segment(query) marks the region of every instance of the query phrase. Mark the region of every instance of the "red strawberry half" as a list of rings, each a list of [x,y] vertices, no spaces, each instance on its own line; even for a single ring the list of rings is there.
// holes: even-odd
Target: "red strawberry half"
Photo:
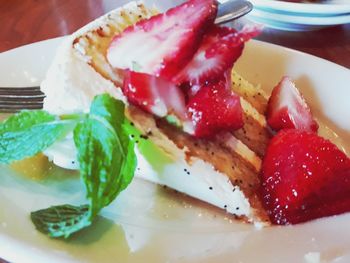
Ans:
[[[291,79],[288,77],[283,77],[279,83],[274,89],[268,103],[267,120],[268,123],[271,128],[277,131],[284,128],[293,128],[308,131],[312,131],[317,132],[318,128],[318,123],[314,120],[309,108],[301,94],[295,86]]]
[[[222,77],[219,81],[202,86],[199,90],[193,97],[189,99],[187,106],[189,117],[191,118],[194,128],[194,135],[197,137],[211,137],[223,130],[235,130],[241,128],[243,125],[243,121],[242,110],[240,102],[240,97],[231,90],[230,82],[226,77]]]
[[[262,198],[271,220],[274,224],[293,224],[302,222],[317,218],[339,214],[345,212],[350,211],[350,159],[332,143],[320,137],[314,133],[292,129],[280,131],[271,141],[263,161],[262,170]]]
[[[215,0],[190,0],[181,5],[171,9],[165,13],[154,16],[147,20],[143,20],[128,28],[122,33],[115,37],[112,41],[107,52],[107,59],[114,68],[135,70],[144,73],[170,79],[175,75],[190,61],[197,49],[202,39],[204,32],[208,26],[212,24],[216,16],[217,10],[217,4]]]
[[[146,111],[155,114],[156,116],[163,117],[170,114],[174,114],[183,121],[186,117],[186,111],[184,94],[176,85],[164,79],[147,74],[126,70],[124,73],[124,79],[123,92],[131,103],[137,105]]]
[[[212,26],[209,31],[205,34],[200,46],[193,58],[181,72],[172,79],[176,83],[188,83],[191,85],[203,84],[208,81],[212,81],[221,77],[227,69],[232,68],[233,64],[241,55],[245,42],[255,36],[260,32],[260,28],[256,26],[245,27],[244,29],[238,32],[232,28],[224,27]]]

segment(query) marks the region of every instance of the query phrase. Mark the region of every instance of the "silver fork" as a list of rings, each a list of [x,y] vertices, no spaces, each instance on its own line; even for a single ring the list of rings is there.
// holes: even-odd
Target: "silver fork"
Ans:
[[[39,85],[34,87],[0,87],[0,112],[10,113],[19,111],[25,109],[42,109],[43,105],[43,100],[45,97],[44,93],[41,92]]]

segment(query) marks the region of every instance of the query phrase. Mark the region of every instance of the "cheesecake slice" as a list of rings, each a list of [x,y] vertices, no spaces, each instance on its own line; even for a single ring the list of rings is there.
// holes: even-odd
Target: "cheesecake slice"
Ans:
[[[87,111],[94,96],[106,92],[125,103],[127,107],[125,113],[128,118],[142,133],[140,140],[148,140],[147,150],[136,149],[138,158],[137,177],[159,184],[164,185],[223,209],[232,214],[249,222],[256,223],[268,223],[268,218],[257,195],[260,185],[259,175],[261,160],[270,137],[264,115],[267,102],[266,95],[258,88],[251,85],[233,71],[233,90],[241,96],[241,104],[243,109],[245,123],[243,128],[232,132],[227,132],[212,139],[198,139],[173,126],[164,120],[157,118],[135,106],[129,104],[121,89],[122,80],[117,71],[113,70],[106,58],[106,53],[110,42],[115,35],[121,33],[124,29],[142,19],[146,19],[156,14],[156,10],[147,8],[142,3],[132,2],[97,19],[66,38],[59,48],[52,64],[48,71],[45,79],[42,83],[41,88],[46,95],[44,102],[44,109],[52,113],[59,114]],[[77,168],[75,157],[75,147],[72,139],[68,137],[55,144],[45,152],[57,165],[68,168]]]

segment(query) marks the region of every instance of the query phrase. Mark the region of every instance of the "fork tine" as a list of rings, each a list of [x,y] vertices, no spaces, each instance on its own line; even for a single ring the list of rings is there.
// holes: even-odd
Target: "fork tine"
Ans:
[[[10,104],[0,103],[0,108],[27,108],[38,107],[42,107],[43,105],[44,104],[39,102],[37,103],[20,103]]]
[[[45,95],[36,95],[32,96],[28,95],[23,96],[21,95],[1,95],[0,93],[0,102],[3,101],[7,102],[8,101],[43,101],[43,100],[45,97]]]
[[[18,87],[6,87],[2,86],[1,88],[0,86],[0,91],[11,91],[15,90],[20,91],[30,91],[28,90],[36,91],[40,91],[40,86],[34,86]]]
[[[40,91],[40,87],[36,86],[34,87],[0,87],[0,93],[7,94],[20,94],[24,93],[35,94],[43,94],[41,90]]]
[[[29,105],[27,106],[34,105],[41,105],[43,104],[43,100],[31,101],[24,100],[18,101],[4,101],[0,100],[0,106],[16,106],[16,105],[20,106],[24,106]]]

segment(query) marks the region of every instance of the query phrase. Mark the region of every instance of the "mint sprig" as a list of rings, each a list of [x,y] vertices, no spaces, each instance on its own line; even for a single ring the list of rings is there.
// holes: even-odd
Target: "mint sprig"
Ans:
[[[127,120],[124,115],[124,104],[106,94],[95,96],[91,105],[89,114],[76,114],[60,116],[52,115],[44,111],[24,111],[11,117],[0,125],[0,163],[6,163],[32,156],[44,150],[58,140],[62,138],[69,132],[73,130],[74,136],[74,141],[78,151],[78,160],[80,164],[80,173],[85,186],[89,203],[81,206],[63,205],[55,206],[40,210],[31,213],[31,219],[37,229],[51,237],[68,237],[72,234],[90,225],[94,220],[102,208],[108,205],[117,197],[119,193],[127,187],[133,178],[137,163],[134,147],[134,141],[129,137],[127,126]]]
[[[78,159],[80,166],[80,174],[86,188],[87,196],[89,203],[87,211],[83,210],[78,207],[68,206],[76,212],[68,215],[60,213],[59,221],[56,216],[57,211],[66,210],[67,205],[57,206],[32,213],[32,220],[35,214],[33,222],[39,231],[43,232],[52,237],[68,237],[72,234],[90,225],[103,207],[109,205],[117,196],[120,192],[126,188],[133,178],[137,162],[134,150],[134,142],[130,138],[126,131],[123,127],[126,120],[124,113],[125,108],[123,102],[117,100],[106,94],[95,97],[91,105],[89,114],[81,121],[77,125],[74,130],[74,141],[78,151]],[[78,222],[67,227],[66,222],[73,222]]]

